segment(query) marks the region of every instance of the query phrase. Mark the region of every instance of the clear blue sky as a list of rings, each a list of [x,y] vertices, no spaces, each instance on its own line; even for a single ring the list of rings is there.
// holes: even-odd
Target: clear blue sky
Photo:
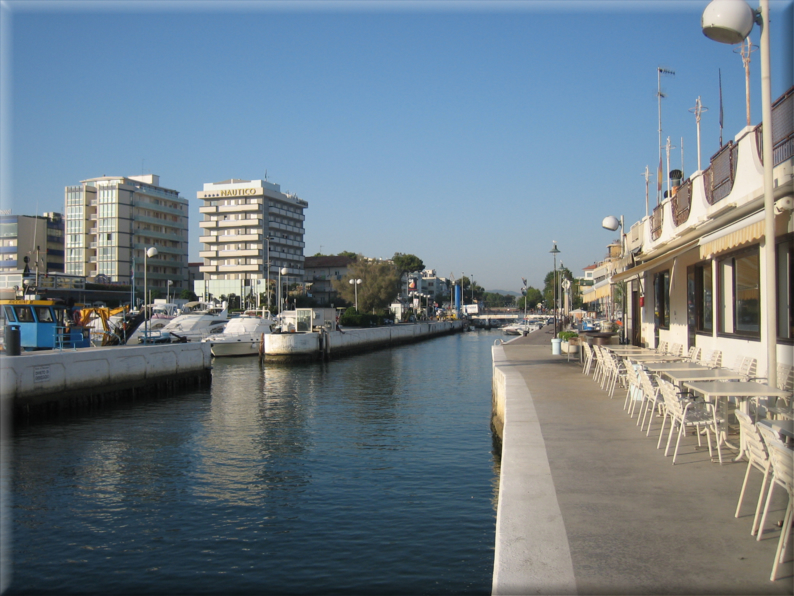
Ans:
[[[618,235],[599,226],[605,215],[625,216],[627,227],[645,215],[645,166],[655,173],[658,162],[657,66],[675,70],[676,76],[663,78],[663,133],[674,145],[670,166],[681,167],[680,141],[683,136],[685,173],[696,170],[696,128],[692,108],[698,95],[709,109],[702,117],[703,164],[719,147],[719,68],[722,72],[724,139],[731,139],[745,124],[745,84],[741,57],[730,47],[707,40],[700,30],[700,16],[707,1],[631,2],[395,2],[231,3],[3,2],[2,7],[2,158],[1,206],[18,214],[63,210],[64,187],[98,175],[158,174],[162,185],[177,190],[190,201],[190,261],[199,261],[198,192],[204,183],[232,178],[267,179],[307,200],[305,255],[351,251],[388,259],[396,252],[415,254],[442,276],[465,274],[487,289],[518,290],[523,276],[536,288],[552,267],[551,242],[557,240],[561,261],[575,273],[606,256],[606,244]],[[792,1],[772,2],[773,99],[792,86]],[[760,60],[755,52],[752,67],[752,124],[760,122]],[[655,205],[655,179],[651,179],[651,206]]]

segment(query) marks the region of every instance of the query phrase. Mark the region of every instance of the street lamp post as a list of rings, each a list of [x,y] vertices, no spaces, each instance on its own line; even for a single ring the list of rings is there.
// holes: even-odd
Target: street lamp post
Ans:
[[[351,279],[350,278],[349,283],[354,286],[355,302],[355,309],[358,314],[357,288],[362,282],[362,279]]]
[[[282,267],[284,268],[279,269],[279,284],[278,299],[279,301],[278,314],[281,315],[283,302],[282,295],[282,288],[281,275],[287,275],[289,271],[286,267]]]
[[[553,291],[553,295],[554,299],[553,303],[554,315],[554,339],[557,339],[557,283],[556,278],[557,280],[556,256],[561,252],[557,249],[556,241],[553,241],[553,248],[550,252],[553,256],[554,268]]]
[[[602,228],[612,231],[616,231],[620,227],[620,239],[621,243],[620,258],[623,259],[625,255],[625,240],[624,219],[622,215],[619,219],[611,215],[606,217],[602,221]],[[626,314],[626,292],[624,287],[622,294],[622,332],[623,336],[621,340],[625,342]],[[614,306],[614,297],[612,294],[612,302]]]
[[[269,312],[271,307],[270,302],[269,280],[270,268],[271,265],[270,260],[270,241],[272,237],[268,235],[265,239],[267,243],[266,271],[266,277],[267,307]]]
[[[147,298],[149,290],[148,289],[148,259],[157,256],[158,252],[155,247],[149,247],[144,254],[144,308],[147,309],[144,314],[145,319],[144,339],[144,343],[148,345],[149,323],[148,300]]]
[[[167,303],[170,303],[170,288],[173,284],[173,282],[172,280],[168,280],[167,283],[167,300],[166,298]]]
[[[737,44],[743,42],[751,32],[754,22],[761,26],[760,49],[762,109],[762,147],[765,227],[764,225],[764,255],[765,265],[760,274],[760,287],[765,291],[765,307],[766,324],[762,335],[767,351],[767,377],[769,385],[776,386],[777,380],[777,323],[777,303],[775,291],[775,241],[772,132],[771,83],[769,15],[769,0],[760,0],[760,7],[755,11],[742,0],[713,0],[702,13],[701,24],[704,35],[715,41],[728,44]]]

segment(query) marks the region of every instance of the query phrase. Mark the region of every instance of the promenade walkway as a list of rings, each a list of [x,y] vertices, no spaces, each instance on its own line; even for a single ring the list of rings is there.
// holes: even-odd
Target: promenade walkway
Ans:
[[[723,465],[711,462],[706,444],[699,450],[694,435],[684,438],[675,467],[656,447],[660,426],[658,418],[648,438],[623,409],[625,394],[617,390],[613,400],[589,377],[582,374],[579,362],[551,354],[549,327],[494,348],[495,377],[502,380],[506,408],[497,525],[493,594],[793,594],[794,590],[791,554],[773,583],[769,579],[779,536],[777,527],[765,533],[760,543],[749,533],[762,474],[753,470],[740,519],[734,515],[747,463],[732,463],[735,452],[729,452]],[[787,496],[779,488],[766,527],[783,518]]]

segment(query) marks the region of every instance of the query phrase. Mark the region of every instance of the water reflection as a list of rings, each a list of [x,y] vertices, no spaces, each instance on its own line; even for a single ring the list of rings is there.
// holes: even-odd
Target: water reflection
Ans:
[[[490,336],[470,333],[314,365],[260,367],[256,359],[215,359],[211,388],[23,429],[14,437],[13,512],[15,579],[11,591],[113,593],[203,593],[284,592],[370,593],[487,592],[490,588],[498,462],[490,431]]]

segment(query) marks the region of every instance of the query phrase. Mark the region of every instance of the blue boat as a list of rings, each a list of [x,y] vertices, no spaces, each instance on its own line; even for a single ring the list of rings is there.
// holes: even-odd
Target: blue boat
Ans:
[[[20,332],[20,346],[24,350],[68,349],[90,347],[90,329],[72,321],[67,305],[51,300],[36,300],[15,299],[11,300],[0,300],[0,328],[5,332],[5,326],[18,327]]]

